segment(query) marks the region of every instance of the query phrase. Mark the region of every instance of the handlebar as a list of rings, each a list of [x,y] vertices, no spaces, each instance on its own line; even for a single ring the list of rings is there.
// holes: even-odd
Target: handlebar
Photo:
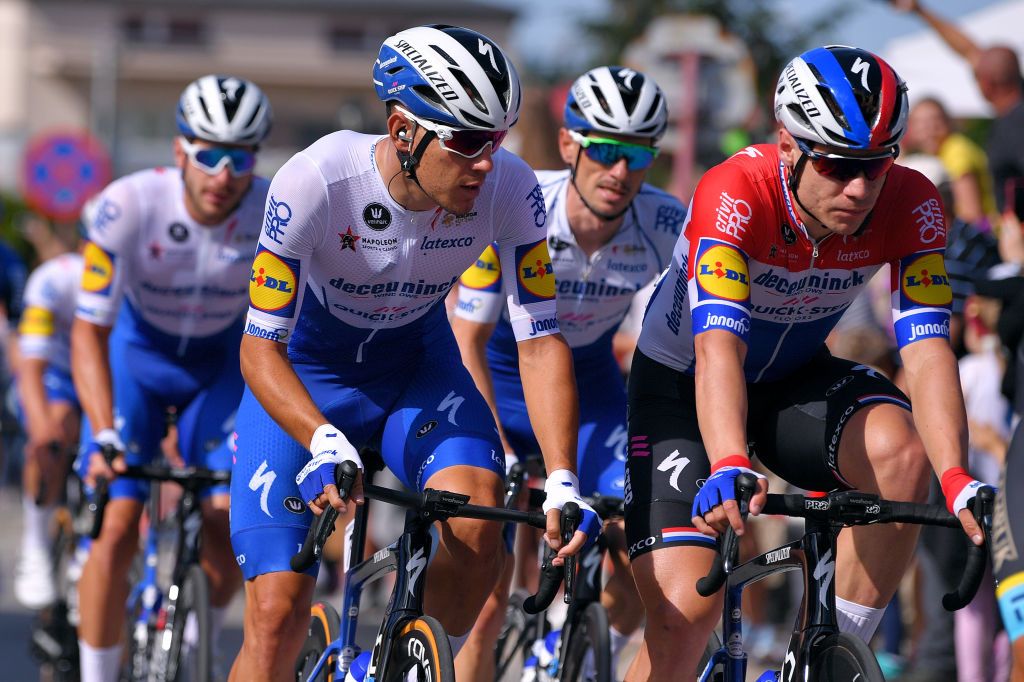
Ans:
[[[961,528],[960,521],[942,506],[885,500],[875,495],[858,491],[842,491],[829,494],[826,498],[814,498],[796,494],[769,494],[764,509],[760,513],[812,519],[844,526],[867,525],[877,523],[909,523]],[[984,530],[986,542],[979,546],[969,542],[967,565],[955,590],[943,596],[943,606],[950,611],[960,609],[972,600],[983,576],[988,551],[987,545],[991,532],[995,492],[990,486],[984,486],[978,490],[970,509]],[[735,533],[730,526],[724,533],[708,575],[698,581],[697,590],[703,596],[709,596],[719,590],[736,563],[738,550]],[[744,515],[757,480],[748,474],[741,474],[736,481],[736,496]]]
[[[570,603],[574,589],[576,556],[566,557],[561,568],[551,564],[557,553],[546,545],[544,561],[542,565],[537,593],[524,600],[523,609],[526,613],[534,615],[548,608],[564,579],[565,585],[564,598],[566,604]],[[582,518],[579,506],[573,502],[568,502],[561,508],[560,533],[563,545],[570,542]]]
[[[86,506],[92,517],[92,521],[89,531],[89,537],[96,540],[99,536],[103,525],[106,505],[109,500],[109,481],[105,476],[97,477],[93,496]],[[113,446],[108,444],[101,447],[100,451],[108,465],[112,463],[118,452]]]

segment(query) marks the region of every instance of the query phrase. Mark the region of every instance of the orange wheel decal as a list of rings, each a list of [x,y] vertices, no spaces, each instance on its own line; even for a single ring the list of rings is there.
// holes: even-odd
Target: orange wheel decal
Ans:
[[[312,605],[311,610],[311,616],[317,619],[321,622],[325,635],[326,643],[330,644],[333,634],[330,629],[330,625],[323,607],[323,604],[318,602]],[[327,657],[326,666],[333,671],[334,663],[334,655]]]

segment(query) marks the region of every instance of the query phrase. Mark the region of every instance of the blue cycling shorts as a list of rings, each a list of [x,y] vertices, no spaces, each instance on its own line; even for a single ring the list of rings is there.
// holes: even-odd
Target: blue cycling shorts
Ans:
[[[322,413],[357,449],[380,439],[380,450],[385,463],[408,489],[422,490],[433,474],[451,466],[466,465],[489,469],[504,478],[504,458],[491,412],[464,367],[446,320],[442,326],[431,330],[423,351],[416,348],[368,363],[327,366],[295,361],[292,366]],[[311,456],[306,444],[297,442],[276,424],[247,387],[238,410],[236,451],[231,486],[231,537],[236,558],[247,580],[269,572],[290,571],[289,560],[302,544],[314,517],[302,499],[294,478]],[[318,565],[307,572],[315,576]]]
[[[609,352],[606,361],[583,363],[575,365],[580,415],[577,456],[577,469],[581,493],[585,495],[596,494],[618,497],[624,497],[625,460],[627,452],[626,397],[625,386],[618,366]],[[540,454],[540,449],[531,427],[519,374],[493,365],[492,374],[499,417],[510,444],[520,457]]]
[[[43,375],[43,382],[47,400],[51,402],[61,402],[70,404],[77,411],[81,410],[70,372],[53,366],[49,364],[45,369]],[[20,393],[15,391],[14,411],[17,419],[23,430],[27,428],[26,417],[20,398]]]

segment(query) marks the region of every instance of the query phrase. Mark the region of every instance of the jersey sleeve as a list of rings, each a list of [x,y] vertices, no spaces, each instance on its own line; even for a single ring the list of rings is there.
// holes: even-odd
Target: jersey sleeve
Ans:
[[[908,171],[908,175],[900,189],[900,199],[888,227],[892,235],[889,239],[891,280],[890,284],[893,320],[897,342],[900,349],[911,343],[928,338],[949,338],[950,315],[952,300],[952,287],[945,268],[946,222],[940,199],[935,187],[916,171]]]
[[[300,311],[311,258],[315,247],[322,237],[329,213],[329,201],[325,181],[314,161],[302,153],[292,157],[273,178],[267,195],[262,230],[251,269],[249,287],[249,308],[245,329],[245,334],[287,343]]]
[[[454,314],[460,318],[484,324],[495,323],[499,320],[504,302],[502,294],[503,287],[501,266],[497,251],[496,241],[487,247],[472,266],[464,272],[459,281],[458,299]]]
[[[749,255],[753,247],[754,219],[752,207],[760,204],[756,188],[738,165],[727,162],[712,169],[701,179],[695,191],[683,237],[687,244],[685,270],[687,274],[687,292],[690,302],[693,336],[715,328],[729,331],[747,343],[751,324],[750,301]]]
[[[143,216],[138,194],[130,176],[113,183],[103,192],[92,222],[88,227],[88,241],[83,252],[84,267],[79,289],[76,317],[96,325],[108,327],[113,326],[123,294],[129,260],[137,242]]]
[[[497,195],[505,200],[495,206],[495,215],[501,222],[497,235],[497,254],[502,272],[510,320],[517,342],[559,332],[555,296],[556,289],[555,276],[546,242],[546,207],[543,193],[532,171],[519,158],[509,155],[512,161],[507,184]]]
[[[25,308],[18,326],[18,342],[21,355],[27,358],[50,360],[55,348],[56,319],[58,291],[50,280],[53,273],[52,260],[39,266],[29,277],[24,296]]]

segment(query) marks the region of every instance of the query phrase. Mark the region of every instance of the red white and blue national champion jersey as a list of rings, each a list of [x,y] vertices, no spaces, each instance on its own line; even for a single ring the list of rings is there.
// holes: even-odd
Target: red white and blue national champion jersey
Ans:
[[[704,174],[695,192],[686,224],[674,250],[672,264],[662,277],[646,313],[638,346],[645,355],[678,371],[693,374],[695,366],[694,336],[710,329],[727,329],[748,344],[744,369],[748,382],[777,380],[802,366],[822,345],[827,335],[865,284],[883,264],[890,264],[892,311],[899,348],[924,338],[948,338],[952,293],[943,258],[946,237],[945,222],[937,190],[921,173],[894,165],[865,226],[854,236],[831,234],[814,243],[799,218],[787,183],[788,173],[773,144],[748,147]]]

